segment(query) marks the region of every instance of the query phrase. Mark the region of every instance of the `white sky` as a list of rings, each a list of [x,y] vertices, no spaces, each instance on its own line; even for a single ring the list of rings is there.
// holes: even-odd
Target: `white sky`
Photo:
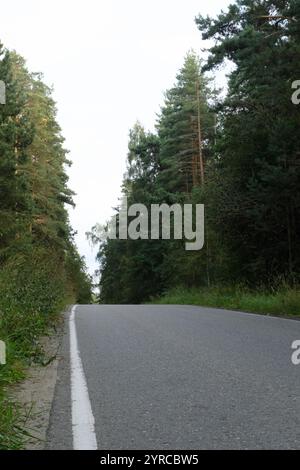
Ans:
[[[76,208],[70,210],[71,225],[78,233],[76,240],[80,253],[85,256],[91,274],[97,266],[94,259],[95,255],[85,238],[85,233],[97,222],[104,223],[113,213],[111,208],[117,204],[126,159],[128,135],[129,130],[138,118],[147,129],[153,129],[156,115],[163,100],[163,92],[172,86],[187,51],[192,48],[201,55],[202,42],[201,35],[193,21],[197,13],[215,15],[229,4],[230,0],[211,0],[207,2],[198,0],[92,0],[10,0],[0,6],[0,39],[6,48],[13,49],[26,58],[29,70],[43,72],[47,84],[54,85],[54,97],[57,102],[59,121],[73,165],[69,171],[70,187],[78,194],[75,198]]]

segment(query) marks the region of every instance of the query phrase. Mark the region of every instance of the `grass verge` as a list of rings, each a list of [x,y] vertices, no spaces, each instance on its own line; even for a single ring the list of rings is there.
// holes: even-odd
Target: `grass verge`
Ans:
[[[39,337],[47,335],[48,331],[56,324],[60,315],[56,313],[43,318],[37,318],[37,316],[28,314],[18,320],[17,315],[12,315],[11,321],[15,320],[15,327],[7,325],[11,323],[8,319],[9,314],[0,313],[0,338],[6,343],[6,365],[0,365],[0,450],[18,450],[24,448],[27,438],[32,437],[26,430],[26,422],[30,414],[31,410],[22,408],[16,403],[9,398],[9,390],[10,386],[26,378],[26,369],[34,363],[43,364],[44,360],[44,354],[39,342]]]
[[[9,399],[9,386],[25,378],[26,368],[35,363],[43,363],[43,351],[39,342],[39,337],[47,335],[51,327],[55,326],[67,304],[73,302],[72,294],[68,288],[68,281],[64,269],[59,269],[59,263],[54,254],[50,259],[42,252],[36,252],[25,255],[18,255],[2,266],[0,272],[0,339],[6,343],[6,365],[0,365],[0,450],[22,449],[28,435],[25,430],[25,426],[30,410],[21,409],[18,405]]]
[[[195,305],[244,311],[263,314],[300,316],[300,290],[297,286],[293,288],[285,286],[273,292],[265,290],[252,290],[240,287],[223,287],[201,288],[193,288],[189,289],[180,287],[175,288],[167,292],[161,297],[151,299],[151,303],[158,304],[164,304]]]

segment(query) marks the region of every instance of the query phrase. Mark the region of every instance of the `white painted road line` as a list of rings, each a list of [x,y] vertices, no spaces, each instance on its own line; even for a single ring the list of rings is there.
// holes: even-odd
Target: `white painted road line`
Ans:
[[[71,376],[71,390],[72,412],[72,422],[73,444],[74,450],[97,450],[97,443],[95,431],[95,422],[89,397],[88,389],[82,364],[78,347],[75,319],[76,304],[72,309],[69,322],[70,338],[70,354]]]

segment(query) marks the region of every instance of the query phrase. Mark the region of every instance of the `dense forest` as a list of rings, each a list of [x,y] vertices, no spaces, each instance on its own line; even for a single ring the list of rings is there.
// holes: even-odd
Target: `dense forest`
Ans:
[[[194,26],[208,46],[203,52],[188,51],[172,87],[166,91],[158,113],[154,130],[148,132],[139,121],[135,123],[129,133],[127,165],[120,191],[130,205],[143,204],[150,211],[152,205],[203,204],[205,208],[204,247],[197,251],[186,251],[185,239],[151,239],[151,235],[137,239],[103,238],[103,228],[97,223],[86,235],[98,248],[99,276],[98,302],[110,304],[136,304],[144,302],[197,304],[240,309],[246,311],[299,315],[300,221],[300,0],[234,0],[231,5],[214,18],[198,15]],[[56,328],[67,306],[76,303],[85,304],[93,302],[93,285],[82,256],[77,251],[75,235],[68,218],[68,207],[74,206],[74,194],[68,185],[68,168],[71,164],[59,124],[52,88],[45,84],[43,74],[30,72],[23,58],[0,43],[0,342],[6,346],[6,359],[0,369],[0,449],[19,449],[24,439],[25,411],[8,399],[7,386],[24,378],[26,367],[33,362],[46,365],[54,358],[46,358],[38,338]],[[228,70],[226,94],[216,87],[216,76],[219,70]],[[121,203],[113,209],[118,231]]]
[[[72,193],[67,185],[66,165],[70,165],[56,116],[56,107],[52,97],[52,90],[44,84],[41,74],[28,72],[24,59],[14,52],[10,52],[0,45],[0,79],[5,85],[5,104],[0,104],[0,339],[6,343],[7,363],[0,368],[0,448],[12,448],[17,445],[18,431],[7,428],[7,422],[13,429],[14,421],[8,418],[14,414],[10,404],[4,399],[2,386],[22,377],[22,364],[30,361],[41,353],[37,340],[40,335],[46,333],[48,327],[55,322],[56,318],[67,305],[76,302],[90,303],[91,299],[91,280],[86,271],[84,261],[78,253],[74,243],[74,234],[69,224],[66,205],[73,205]]]
[[[300,78],[300,2],[291,0],[258,1],[239,0],[216,18],[197,16],[196,24],[204,40],[208,40],[211,46],[201,60],[193,51],[188,53],[178,74],[174,86],[166,92],[154,132],[147,132],[140,123],[136,123],[130,132],[126,171],[121,192],[128,197],[128,204],[142,203],[149,207],[154,203],[205,203],[205,245],[201,251],[186,252],[182,240],[99,240],[99,227],[95,226],[88,235],[94,243],[100,243],[98,258],[100,265],[100,303],[140,303],[161,295],[177,286],[188,289],[211,288],[215,286],[243,286],[248,289],[264,289],[270,292],[284,285],[297,290],[300,259],[299,233],[300,185],[300,107],[291,101],[293,82]],[[225,64],[231,64],[226,97],[222,98],[213,85],[214,73]]]

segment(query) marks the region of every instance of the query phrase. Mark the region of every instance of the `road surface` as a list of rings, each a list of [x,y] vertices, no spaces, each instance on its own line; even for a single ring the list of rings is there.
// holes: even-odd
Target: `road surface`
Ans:
[[[300,367],[292,364],[292,342],[300,338],[300,321],[206,308],[187,306],[76,306],[73,322],[66,322],[66,332],[61,351],[61,357],[47,440],[47,449],[65,449],[80,448],[80,442],[74,445],[74,439],[87,436],[85,418],[89,413],[94,421],[91,438],[99,449],[153,450],[184,449],[300,449]],[[76,360],[81,361],[82,369],[76,367]],[[70,361],[73,368],[71,389]],[[82,413],[78,416],[78,406],[82,406]],[[71,329],[71,353],[69,326]]]

